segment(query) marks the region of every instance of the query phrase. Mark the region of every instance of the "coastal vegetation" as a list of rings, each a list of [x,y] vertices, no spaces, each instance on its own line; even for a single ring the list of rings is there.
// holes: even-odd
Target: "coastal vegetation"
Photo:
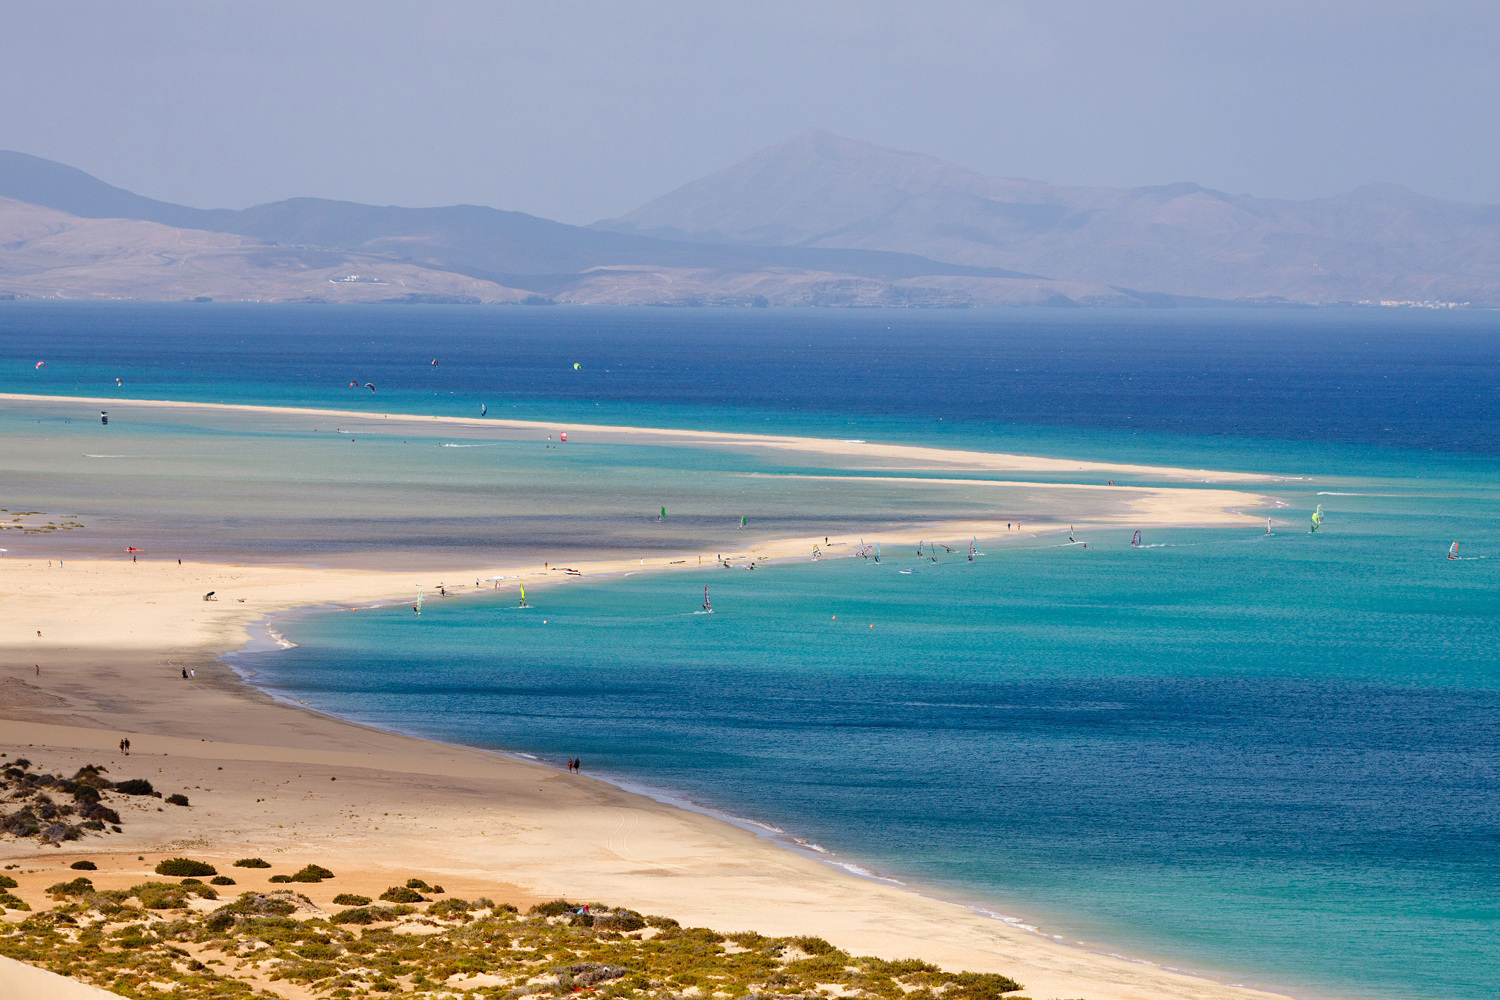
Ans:
[[[0,954],[135,998],[198,997],[233,998],[274,997],[264,984],[281,982],[311,997],[346,998],[399,994],[436,997],[547,998],[583,993],[611,999],[839,997],[871,1000],[1013,1000],[1019,985],[1003,975],[944,971],[923,961],[856,957],[817,937],[768,937],[752,932],[724,934],[617,907],[557,900],[520,912],[517,907],[483,898],[376,906],[366,897],[342,893],[334,902],[360,904],[330,912],[294,891],[246,892],[216,907],[218,893],[209,885],[145,882],[123,889],[100,889],[82,876],[47,888],[51,901],[11,922],[0,922]],[[420,896],[411,886],[392,887]]]
[[[209,864],[186,858],[170,858],[162,861],[156,865],[154,870],[157,874],[173,876],[213,876],[218,874],[216,868]]]
[[[89,764],[79,768],[71,777],[32,769],[32,761],[18,757],[0,769],[0,834],[23,839],[32,838],[55,846],[67,841],[75,841],[91,833],[120,832],[122,820],[119,811],[107,803],[108,795],[162,797],[146,779],[131,779],[115,782],[105,777],[108,769],[101,765]],[[185,796],[175,794],[166,800],[182,806],[189,805]]]

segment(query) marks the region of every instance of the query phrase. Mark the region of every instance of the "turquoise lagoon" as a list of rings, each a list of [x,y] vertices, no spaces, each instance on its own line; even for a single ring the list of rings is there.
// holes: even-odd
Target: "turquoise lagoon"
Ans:
[[[881,565],[858,559],[629,578],[536,591],[533,613],[512,612],[508,595],[430,602],[419,620],[400,607],[356,616],[301,613],[277,625],[298,647],[235,658],[260,686],[320,709],[396,730],[550,759],[580,756],[589,772],[783,830],[789,843],[1099,948],[1308,996],[1470,998],[1491,995],[1500,976],[1500,471],[1500,324],[1489,314],[1427,316],[1380,311],[868,314],[194,307],[0,307],[5,389],[470,414],[484,401],[493,415],[885,439],[1270,473],[1276,528],[1155,529],[1133,550],[1127,529],[1089,530],[1087,551],[1052,536],[985,540],[973,564],[960,551],[933,563],[886,545]],[[565,460],[616,463],[625,507],[606,527],[623,547],[691,538],[632,511],[675,482],[694,483],[694,515],[730,520],[776,499],[736,492],[746,470],[781,475],[808,470],[703,451],[687,457],[643,450]],[[428,493],[438,510],[484,475],[532,476],[543,499],[553,455],[467,456],[436,481],[395,442],[376,442],[400,498]],[[800,530],[849,512],[817,509],[812,491],[785,505]],[[325,447],[314,435],[247,433],[250,448]],[[314,533],[286,556],[340,562],[333,539]],[[461,549],[502,534],[479,512]],[[66,484],[38,465],[30,487],[66,495]],[[131,430],[148,439],[210,432],[149,426]],[[372,398],[344,387],[354,377],[381,386]],[[1321,502],[1326,528],[1311,536],[1306,517]],[[707,583],[717,613],[693,615]],[[346,544],[379,552],[377,531]],[[1453,539],[1472,560],[1443,558]],[[7,409],[7,436],[27,421]],[[45,433],[85,433],[49,422]]]

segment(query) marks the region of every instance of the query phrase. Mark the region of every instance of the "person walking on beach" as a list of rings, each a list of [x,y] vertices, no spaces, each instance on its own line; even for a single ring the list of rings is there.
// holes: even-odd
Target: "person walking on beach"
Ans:
[[[182,679],[187,679],[188,677],[187,669],[184,666],[181,670]]]
[[[123,742],[124,742],[124,750],[126,755],[129,755],[131,748],[131,742],[129,738],[125,738]]]

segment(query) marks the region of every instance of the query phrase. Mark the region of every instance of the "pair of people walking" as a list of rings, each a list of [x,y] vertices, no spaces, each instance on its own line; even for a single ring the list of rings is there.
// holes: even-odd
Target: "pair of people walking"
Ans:
[[[130,751],[130,739],[121,739],[118,744],[120,752],[123,754],[128,755]]]
[[[576,773],[581,770],[581,759],[568,759],[568,768],[569,772]]]

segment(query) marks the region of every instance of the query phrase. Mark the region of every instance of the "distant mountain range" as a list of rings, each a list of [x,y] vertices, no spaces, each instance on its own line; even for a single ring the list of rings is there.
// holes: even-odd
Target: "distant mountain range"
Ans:
[[[1447,203],[1391,187],[1370,187],[1339,198],[1299,202],[1226,195],[1189,184],[1127,190],[1071,188],[984,176],[932,157],[890,150],[823,132],[808,132],[663,196],[619,218],[580,228],[520,213],[475,206],[401,209],[302,197],[241,210],[191,208],[137,196],[68,166],[16,152],[0,152],[0,295],[55,298],[221,298],[241,300],[572,302],[597,304],[926,306],[1170,304],[1203,300],[1312,303],[1371,300],[1441,300],[1500,306],[1500,207]]]
[[[720,243],[896,250],[950,262],[1027,271],[1057,279],[1123,286],[1171,295],[1254,301],[1330,302],[1391,299],[1464,301],[1500,305],[1500,206],[1474,206],[1431,199],[1391,185],[1365,187],[1347,195],[1307,202],[1224,194],[1189,183],[1130,189],[1066,188],[1035,181],[992,178],[925,155],[895,151],[813,130],[671,192],[620,218],[596,225],[611,231]]]

